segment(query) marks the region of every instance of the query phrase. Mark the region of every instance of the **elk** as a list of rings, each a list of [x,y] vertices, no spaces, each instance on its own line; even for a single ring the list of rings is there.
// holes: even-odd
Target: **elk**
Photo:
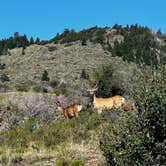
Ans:
[[[68,106],[64,108],[62,107],[58,107],[58,110],[63,113],[65,118],[68,119],[70,119],[74,117],[78,117],[78,113],[81,111],[82,107],[83,106],[76,103],[73,104]]]
[[[119,95],[113,96],[114,97],[104,98],[100,98],[96,97],[95,92],[96,92],[98,88],[97,83],[94,88],[86,90],[89,91],[92,96],[93,94],[93,103],[94,109],[96,109],[99,115],[100,114],[101,114],[103,110],[109,110],[113,108],[121,108],[122,104],[125,103],[125,98]]]

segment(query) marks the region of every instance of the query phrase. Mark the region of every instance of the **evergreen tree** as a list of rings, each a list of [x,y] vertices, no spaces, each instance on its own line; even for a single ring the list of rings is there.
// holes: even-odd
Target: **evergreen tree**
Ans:
[[[83,69],[81,74],[81,78],[89,80],[87,79],[89,79],[89,75],[86,73],[85,69]]]
[[[30,45],[33,44],[34,44],[34,40],[32,36],[30,39]]]
[[[40,40],[39,37],[37,37],[35,43],[36,44],[40,44]]]
[[[19,33],[20,32],[15,32],[14,34],[14,38],[18,38],[20,36]]]
[[[42,73],[41,81],[49,81],[51,79],[49,79],[47,70],[44,70],[43,75]]]
[[[25,50],[26,46],[23,46],[22,51],[22,55],[25,55]]]
[[[23,38],[23,42],[22,46],[24,47],[25,45],[25,47],[29,45],[29,42],[26,35],[24,34]]]

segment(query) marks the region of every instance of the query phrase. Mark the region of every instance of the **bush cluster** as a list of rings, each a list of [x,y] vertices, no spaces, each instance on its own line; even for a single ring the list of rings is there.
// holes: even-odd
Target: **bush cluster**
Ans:
[[[109,126],[103,129],[100,139],[100,147],[109,165],[164,165],[166,162],[165,156],[166,156],[165,140],[166,134],[165,124],[166,120],[165,118],[166,116],[166,98],[165,87],[166,83],[165,74],[165,67],[161,67],[160,69],[154,69],[148,74],[149,78],[145,77],[145,72],[143,75],[142,81],[142,86],[135,90],[135,98],[137,101],[137,105],[138,113],[134,114],[125,114],[121,112],[117,117],[116,115],[114,121],[109,122]]]

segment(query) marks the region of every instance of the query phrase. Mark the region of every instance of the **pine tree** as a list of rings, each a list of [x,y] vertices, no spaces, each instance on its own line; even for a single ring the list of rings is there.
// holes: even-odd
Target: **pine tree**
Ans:
[[[30,45],[33,44],[34,44],[34,40],[32,36],[30,39]]]
[[[49,79],[47,70],[44,70],[43,75],[42,73],[41,81],[49,81],[51,79]]]
[[[39,37],[37,37],[35,42],[36,44],[40,44],[40,40]]]

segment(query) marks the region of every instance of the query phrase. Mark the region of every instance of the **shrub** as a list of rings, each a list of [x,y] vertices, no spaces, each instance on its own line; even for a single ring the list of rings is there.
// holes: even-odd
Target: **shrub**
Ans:
[[[17,156],[12,156],[11,161],[11,163],[16,164],[17,164],[23,160],[23,158],[19,155],[15,155]]]
[[[83,162],[80,160],[74,160],[71,162],[71,166],[83,166]]]
[[[143,163],[141,164],[145,163],[145,161],[142,157],[142,156],[144,149],[142,146],[141,141],[142,133],[137,128],[137,123],[136,125],[137,119],[138,118],[136,115],[132,116],[128,114],[121,112],[117,112],[117,109],[112,116],[111,114],[111,119],[109,123],[106,127],[104,126],[101,133],[100,142],[100,147],[107,161],[107,162],[110,166],[115,165],[135,165],[137,163],[137,159],[140,159]]]
[[[35,92],[42,92],[47,93],[48,91],[49,90],[45,87],[41,85],[37,85],[35,86],[31,89]]]
[[[1,166],[6,165],[9,163],[9,157],[5,154],[3,155],[1,155],[0,160],[0,164],[1,164],[3,165]]]
[[[2,144],[5,145],[6,145],[12,148],[26,148],[28,147],[29,139],[29,135],[30,137],[29,131],[23,130],[25,129],[17,128],[18,129],[14,129],[7,131],[9,132],[1,133],[5,135],[2,138]]]
[[[48,49],[50,52],[57,50],[57,47],[55,46],[49,46]]]
[[[5,69],[6,65],[5,64],[1,64],[0,62],[0,70],[1,70]]]
[[[2,74],[0,78],[0,79],[2,82],[6,82],[9,81],[9,77],[5,74]]]
[[[32,88],[34,92],[42,92],[42,86],[41,85],[37,85]]]
[[[25,120],[22,127],[26,130],[30,131],[31,132],[32,132],[36,129],[38,124],[37,125],[38,122],[36,121],[38,120],[32,117],[29,117],[29,118]]]
[[[166,112],[165,114],[166,106],[166,94],[164,88],[166,84],[165,74],[165,68],[159,69],[154,69],[147,75],[150,77],[146,77],[145,73],[140,77],[142,81],[142,88],[140,85],[139,89],[135,90],[135,94],[137,102],[138,114],[121,113],[117,116],[115,116],[113,121],[110,121],[108,126],[102,130],[100,140],[100,147],[104,154],[109,165],[163,165],[166,161],[164,156],[166,155],[165,143],[166,131],[165,126],[165,122]]]
[[[27,85],[23,84],[19,84],[15,86],[15,87],[17,91],[26,92],[30,89],[29,88]]]
[[[53,81],[50,81],[50,86],[53,88],[57,87],[59,83],[59,82],[55,80],[51,80]]]
[[[66,161],[62,160],[57,160],[56,162],[56,166],[68,166],[68,163]]]

